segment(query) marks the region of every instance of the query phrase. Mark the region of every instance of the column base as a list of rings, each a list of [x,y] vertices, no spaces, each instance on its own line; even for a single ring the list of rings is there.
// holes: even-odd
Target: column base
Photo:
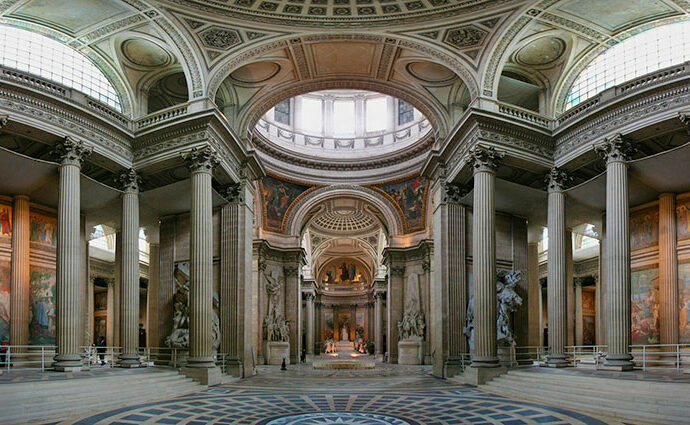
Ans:
[[[492,379],[506,372],[507,369],[502,367],[467,367],[462,375],[462,381],[467,384],[476,386],[481,385],[486,383]]]
[[[571,366],[565,355],[559,354],[561,355],[551,355],[547,356],[547,360],[544,365],[544,366],[552,368],[563,368]]]
[[[52,365],[52,369],[56,371],[65,372],[74,372],[83,370],[83,366],[81,356],[77,354],[68,355],[64,355],[60,354],[55,357]]]
[[[121,354],[118,364],[119,367],[126,368],[136,368],[141,367],[141,363],[139,359],[138,355],[130,354],[122,355]]]
[[[243,371],[244,373],[242,361],[236,358],[226,359],[225,368],[225,374],[237,377],[242,377]]]
[[[597,366],[597,370],[622,371],[631,371],[634,367],[634,363],[631,361],[633,357],[629,354],[619,354],[617,355],[607,355],[603,364]]]
[[[219,368],[215,367],[208,368],[190,367],[184,367],[179,371],[186,376],[204,385],[212,386],[220,384],[222,380],[222,375]]]
[[[215,368],[215,361],[213,357],[192,357],[190,356],[187,360],[186,367],[193,368]]]
[[[499,368],[499,358],[496,356],[472,356],[471,361],[471,368]]]

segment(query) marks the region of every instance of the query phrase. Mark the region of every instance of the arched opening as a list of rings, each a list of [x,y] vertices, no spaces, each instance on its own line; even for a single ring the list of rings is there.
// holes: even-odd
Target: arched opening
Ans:
[[[160,78],[148,89],[148,100],[147,113],[152,113],[175,105],[184,103],[189,100],[189,94],[187,82],[184,72],[177,72]]]

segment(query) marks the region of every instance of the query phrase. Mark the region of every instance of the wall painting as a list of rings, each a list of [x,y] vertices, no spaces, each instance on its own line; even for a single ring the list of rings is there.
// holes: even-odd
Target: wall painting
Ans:
[[[359,284],[365,281],[366,279],[361,265],[355,262],[345,260],[333,262],[324,268],[321,273],[321,283],[327,285],[338,285]]]
[[[325,337],[325,339],[333,339],[334,337],[334,322],[333,313],[331,312],[325,312],[324,315]]]
[[[631,250],[636,250],[650,247],[658,245],[659,214],[657,206],[638,211],[631,214],[630,223]]]
[[[690,239],[690,198],[686,198],[681,200],[677,200],[676,210],[677,220],[677,240],[683,240]]]
[[[583,345],[594,345],[596,341],[596,320],[595,297],[595,291],[583,290],[582,295],[583,332]]]
[[[658,268],[652,268],[631,271],[631,306],[632,344],[659,344],[659,312],[658,295],[659,291]]]
[[[292,203],[301,195],[305,192],[310,189],[310,186],[279,180],[273,177],[267,176],[260,181],[260,186],[263,197],[264,211],[264,225],[268,228],[279,231],[283,231],[283,221]]]
[[[11,273],[11,263],[8,261],[0,261],[0,342],[5,341],[9,341],[10,306],[10,295]]]
[[[679,342],[685,344],[690,343],[690,262],[678,264],[679,294]]]
[[[0,204],[0,238],[11,238],[12,230],[12,207],[8,205],[4,204]]]
[[[94,293],[94,310],[97,311],[107,310],[107,291],[102,292]]]
[[[412,231],[424,229],[425,223],[425,217],[426,195],[429,181],[421,176],[418,176],[413,178],[393,183],[375,186],[389,196],[394,201],[402,215],[406,231]]]
[[[57,219],[55,218],[32,212],[30,215],[30,241],[50,246],[56,246],[56,241]]]
[[[32,267],[30,271],[30,312],[29,335],[29,344],[34,345],[54,345],[56,333],[56,319],[55,294],[56,274],[54,270],[36,267]]]

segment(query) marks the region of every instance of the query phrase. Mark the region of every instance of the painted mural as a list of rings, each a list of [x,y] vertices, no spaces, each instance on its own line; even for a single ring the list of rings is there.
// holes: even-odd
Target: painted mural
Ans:
[[[330,263],[322,272],[321,280],[322,284],[334,285],[341,285],[358,284],[362,283],[365,279],[362,268],[359,264],[351,261],[341,261]]]
[[[657,207],[646,209],[631,214],[630,223],[631,250],[636,250],[659,245],[658,244],[659,214]]]
[[[0,342],[5,341],[9,341],[10,302],[11,265],[10,261],[0,261]]]
[[[11,238],[12,230],[12,207],[8,205],[0,204],[0,238]]]
[[[678,264],[679,294],[679,343],[690,343],[690,262]]]
[[[107,310],[107,292],[100,292],[94,294],[94,310],[98,311]]]
[[[659,291],[658,268],[649,268],[651,269],[634,270],[631,274],[631,306],[632,344],[659,344],[659,306],[658,299]]]
[[[594,345],[596,342],[596,326],[595,293],[594,291],[584,291],[583,289],[582,296],[583,331],[583,345]]]
[[[333,313],[331,312],[326,312],[324,313],[325,335],[325,339],[333,339],[334,337],[334,320]]]
[[[411,231],[423,229],[425,225],[425,203],[428,184],[428,180],[420,176],[418,176],[407,180],[376,186],[381,190],[391,197],[401,211],[407,231]]]
[[[56,246],[56,241],[57,219],[55,218],[36,213],[30,213],[30,240],[44,245],[52,246]]]
[[[676,208],[677,220],[677,240],[685,240],[690,239],[690,198],[686,198],[681,200],[677,200]]]
[[[310,189],[310,187],[305,185],[279,180],[269,176],[270,177],[264,177],[261,181],[261,188],[263,196],[265,217],[264,218],[264,225],[268,228],[279,231],[282,231],[283,220],[290,206],[301,194]]]
[[[32,267],[30,271],[30,311],[29,334],[29,344],[36,345],[55,345],[56,327],[55,289],[56,279],[56,275],[54,270],[42,268]]]

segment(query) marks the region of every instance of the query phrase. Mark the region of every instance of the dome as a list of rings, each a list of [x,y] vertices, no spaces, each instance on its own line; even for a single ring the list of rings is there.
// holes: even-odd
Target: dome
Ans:
[[[299,156],[315,158],[349,159],[378,157],[401,151],[430,136],[432,127],[426,117],[411,105],[402,100],[376,92],[360,90],[323,90],[293,97],[273,106],[256,124],[255,135],[270,143]]]
[[[370,215],[363,211],[341,210],[327,211],[315,217],[311,224],[316,230],[327,233],[338,233],[359,234],[375,230],[378,225],[377,221]]]

